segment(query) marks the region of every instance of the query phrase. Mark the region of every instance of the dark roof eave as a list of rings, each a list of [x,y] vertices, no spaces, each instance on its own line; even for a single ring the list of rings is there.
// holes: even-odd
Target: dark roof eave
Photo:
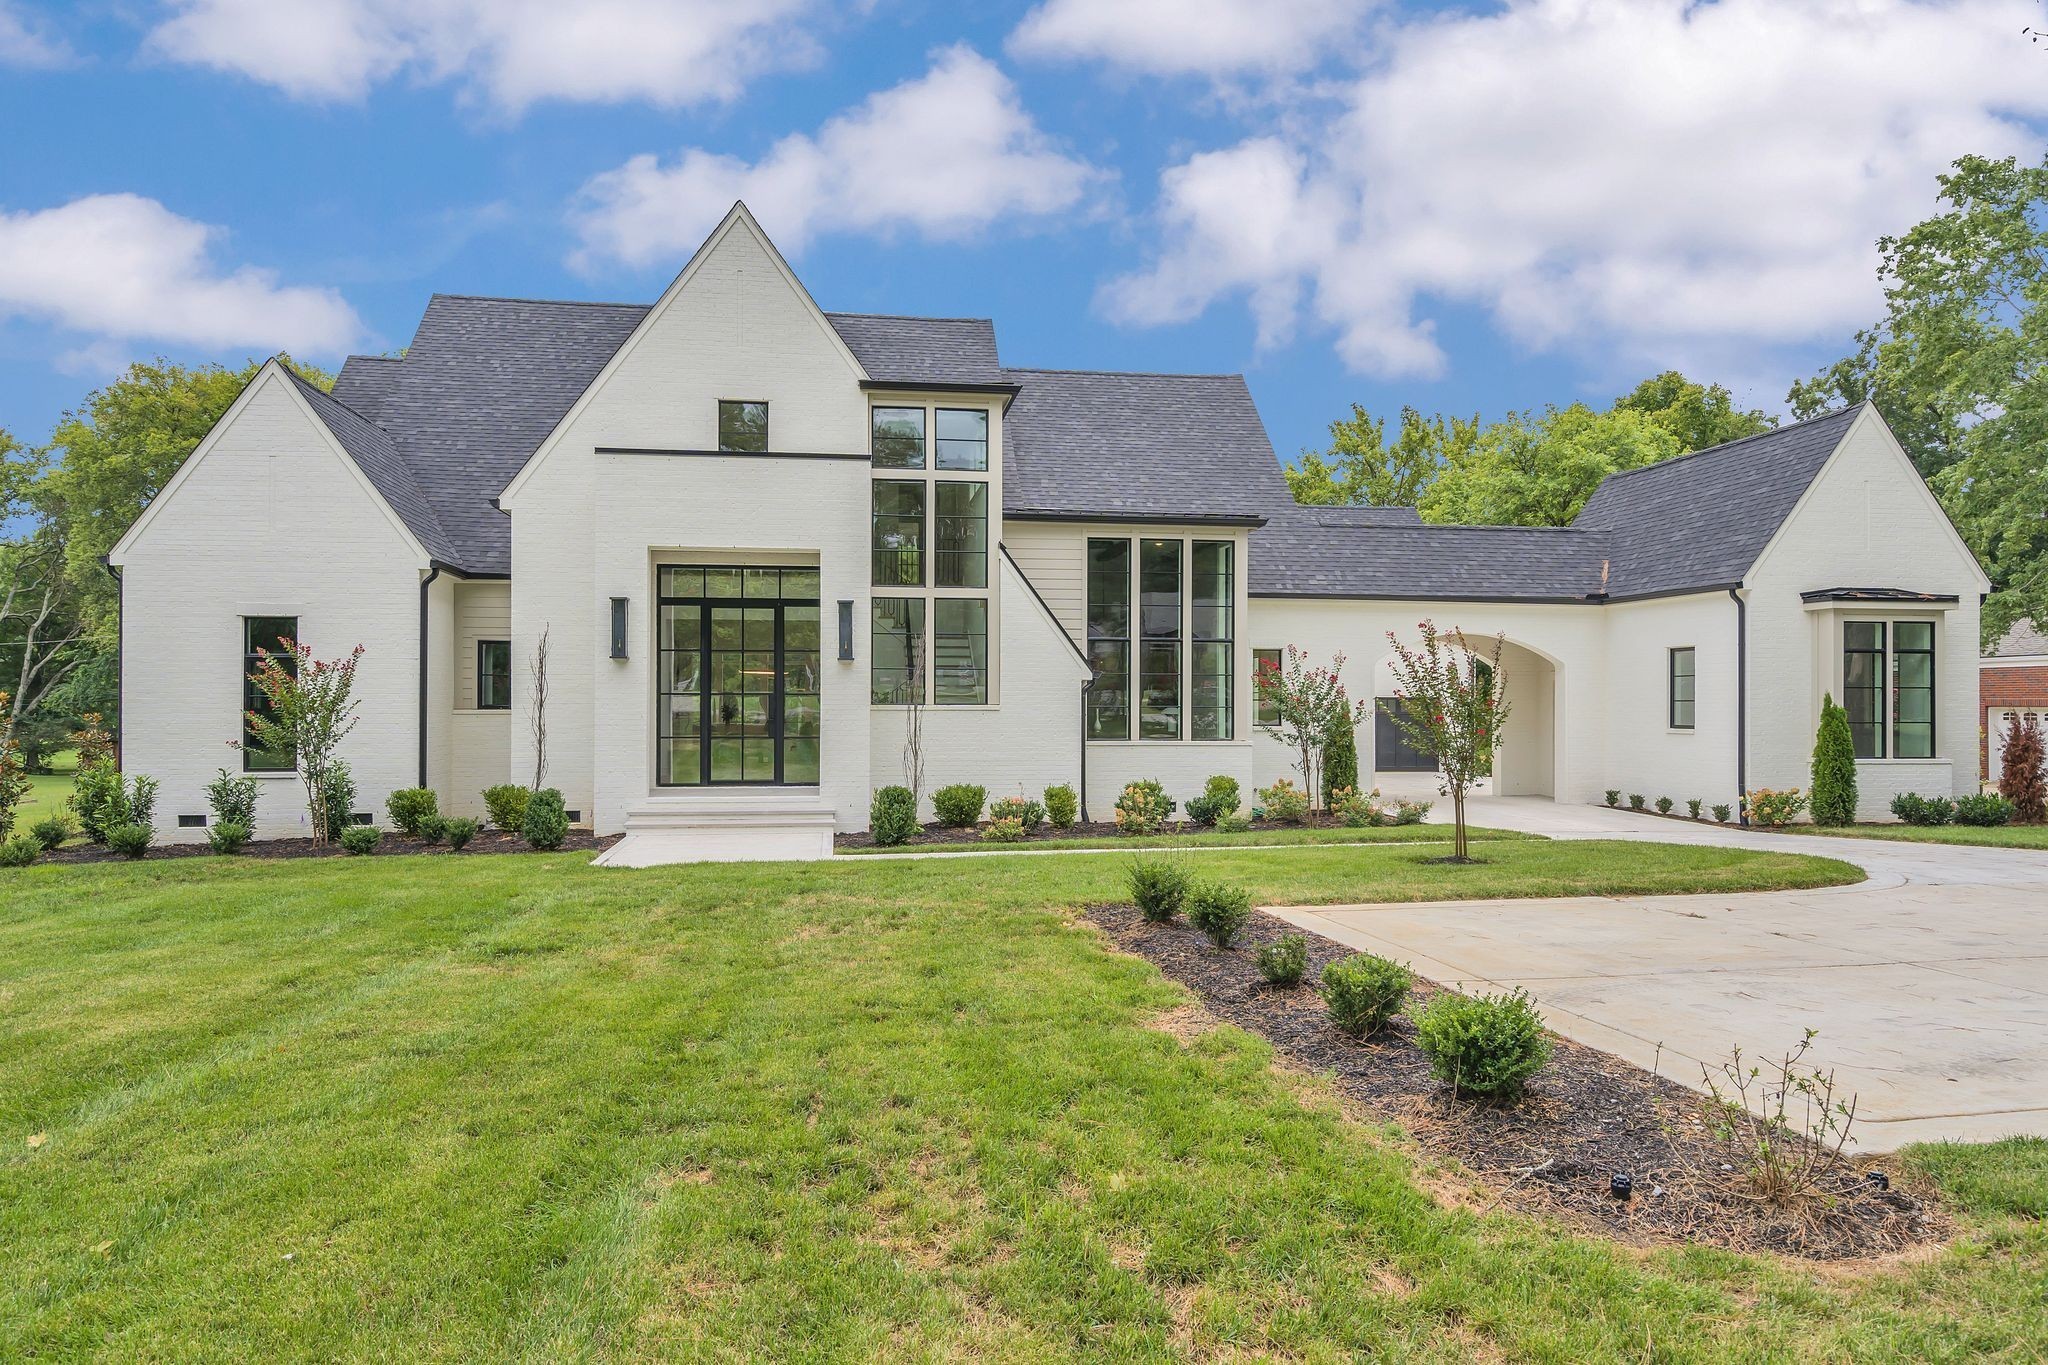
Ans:
[[[1519,595],[1425,592],[1399,593],[1302,590],[1250,589],[1247,596],[1253,598],[1311,600],[1457,602],[1493,604],[1534,604],[1604,606],[1609,600],[1597,594],[1579,596],[1527,594]]]
[[[1959,602],[1958,595],[1925,593],[1895,588],[1856,588],[1838,587],[1800,593],[1802,601],[1808,603],[1835,601],[1851,601],[1950,604]]]
[[[1187,514],[1162,511],[1149,513],[1034,510],[1019,510],[1006,507],[1003,512],[1004,520],[1048,522],[1183,525],[1258,529],[1267,525],[1268,518],[1254,515]]]
[[[910,391],[997,395],[1013,398],[1022,391],[1022,385],[1005,382],[975,382],[904,379],[867,379],[859,381],[859,387],[865,391]]]

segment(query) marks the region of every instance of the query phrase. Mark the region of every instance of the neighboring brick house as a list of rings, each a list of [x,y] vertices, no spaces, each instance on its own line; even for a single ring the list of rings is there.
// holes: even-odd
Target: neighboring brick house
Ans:
[[[2031,620],[2021,619],[1985,656],[1980,664],[1979,687],[1984,730],[1980,743],[1981,770],[1986,781],[1995,781],[1999,773],[1991,753],[1996,735],[2001,734],[2010,715],[2031,712],[2048,725],[2048,635]]]

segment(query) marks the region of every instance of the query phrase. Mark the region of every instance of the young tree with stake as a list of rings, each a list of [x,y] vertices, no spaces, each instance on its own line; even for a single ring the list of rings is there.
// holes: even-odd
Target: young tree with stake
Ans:
[[[1413,747],[1433,755],[1438,765],[1441,790],[1452,799],[1455,823],[1453,862],[1469,862],[1465,803],[1469,787],[1492,772],[1509,709],[1501,661],[1505,638],[1496,635],[1490,655],[1483,658],[1471,648],[1462,632],[1440,633],[1431,621],[1420,621],[1421,646],[1411,648],[1390,631],[1387,637],[1397,657],[1393,665],[1396,697],[1410,704],[1391,713],[1394,724]]]

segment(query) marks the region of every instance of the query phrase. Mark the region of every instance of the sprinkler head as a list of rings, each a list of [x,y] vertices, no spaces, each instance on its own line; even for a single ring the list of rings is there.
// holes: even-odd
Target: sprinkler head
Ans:
[[[1611,1178],[1610,1189],[1614,1198],[1623,1201],[1627,1201],[1632,1197],[1633,1189],[1632,1177],[1626,1173],[1615,1173]]]

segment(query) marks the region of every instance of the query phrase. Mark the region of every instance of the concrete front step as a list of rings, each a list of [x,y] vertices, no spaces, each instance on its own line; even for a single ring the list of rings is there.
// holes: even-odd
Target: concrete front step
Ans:
[[[812,792],[714,789],[651,797],[627,809],[624,836],[595,861],[601,866],[638,867],[695,862],[809,860],[831,857],[836,823],[833,809]]]

